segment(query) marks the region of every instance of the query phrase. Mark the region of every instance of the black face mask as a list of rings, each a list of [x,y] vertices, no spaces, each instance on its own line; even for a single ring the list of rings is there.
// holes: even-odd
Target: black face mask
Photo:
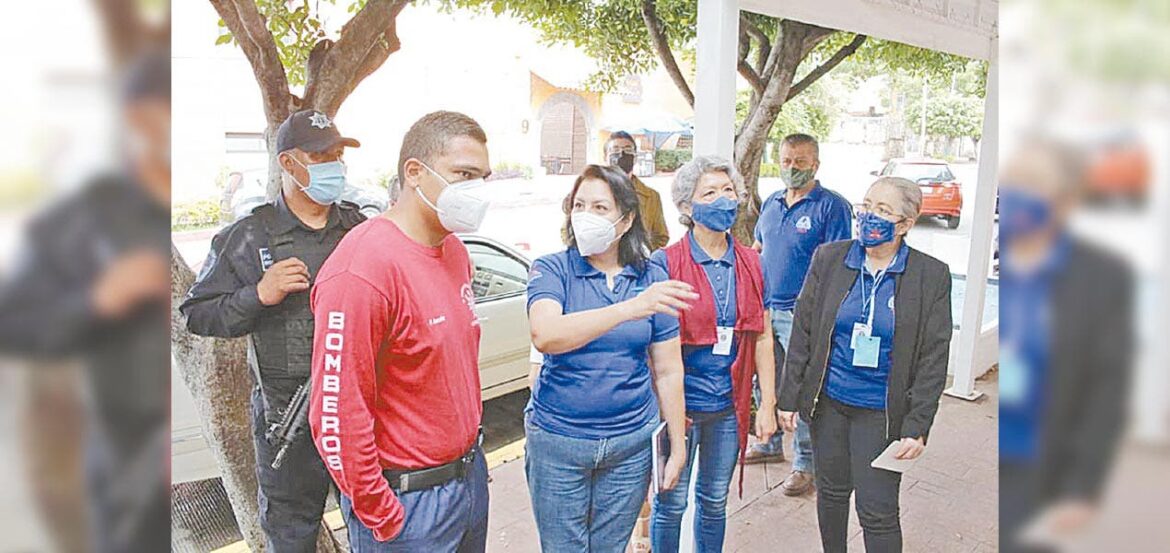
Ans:
[[[632,172],[634,165],[635,157],[633,154],[621,152],[616,152],[611,154],[610,154],[608,158],[610,165],[618,167],[628,174]]]

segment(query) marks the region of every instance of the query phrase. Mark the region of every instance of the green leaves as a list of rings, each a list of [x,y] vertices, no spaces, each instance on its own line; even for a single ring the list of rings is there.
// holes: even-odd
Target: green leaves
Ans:
[[[640,0],[435,0],[435,4],[448,13],[461,9],[484,15],[514,17],[534,27],[546,43],[572,45],[597,61],[598,70],[586,80],[585,87],[595,91],[614,91],[626,76],[651,71],[658,63],[642,17]],[[657,13],[667,31],[668,40],[676,51],[692,46],[696,18],[694,0],[657,0]]]
[[[983,115],[983,101],[976,97],[948,91],[942,95],[927,98],[927,133],[932,136],[939,136],[951,138],[971,137],[977,140],[981,138]],[[919,96],[918,101],[909,105],[907,111],[907,124],[910,128],[917,129],[921,116],[922,101]]]
[[[291,85],[298,86],[305,84],[305,65],[312,48],[322,39],[329,38],[331,34],[316,7],[319,2],[307,0],[296,1],[282,0],[255,0],[258,11],[265,20],[266,27],[273,36],[278,55]],[[222,19],[217,24],[221,32],[216,40],[215,45],[238,44]],[[367,0],[349,0],[346,6],[346,13],[355,14],[365,7]],[[336,0],[324,0],[332,5],[336,5]]]

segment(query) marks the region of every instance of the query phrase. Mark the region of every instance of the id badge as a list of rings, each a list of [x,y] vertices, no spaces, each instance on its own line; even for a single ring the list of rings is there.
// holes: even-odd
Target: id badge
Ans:
[[[863,336],[867,337],[870,336],[871,332],[869,325],[863,322],[856,322],[854,325],[851,340],[851,348],[856,350],[859,336]]]
[[[730,355],[734,332],[733,327],[717,326],[717,341],[713,348],[713,354],[716,355],[725,356]]]
[[[853,365],[858,367],[873,368],[877,368],[880,350],[881,341],[880,337],[866,335],[862,336],[858,335],[855,340],[856,344],[853,357]]]
[[[267,247],[257,249],[258,253],[262,270],[266,271],[274,264],[274,260],[272,255]]]
[[[1003,404],[1011,406],[1018,406],[1027,401],[1030,385],[1030,377],[1027,365],[1015,351],[1014,348],[1003,348],[1000,353],[999,372],[999,384],[1000,400]]]

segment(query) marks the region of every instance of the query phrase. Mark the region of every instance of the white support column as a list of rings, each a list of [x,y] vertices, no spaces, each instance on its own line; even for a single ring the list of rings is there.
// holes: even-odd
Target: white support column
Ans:
[[[694,138],[693,151],[695,155],[717,155],[730,160],[734,155],[734,133],[737,71],[739,0],[698,0],[697,14],[696,75],[692,88],[695,96]],[[694,548],[695,487],[698,463],[695,463],[691,474],[688,505],[682,520],[679,553],[691,553]]]
[[[978,173],[973,224],[957,354],[954,358],[955,364],[953,385],[944,392],[948,395],[969,400],[976,400],[982,393],[975,390],[977,350],[980,344],[985,296],[992,244],[992,231],[994,224],[994,210],[997,185],[999,75],[998,62],[993,56],[990,60]],[[994,42],[991,51],[996,51]]]
[[[1165,329],[1170,327],[1170,284],[1164,279],[1150,279],[1140,266],[1138,270],[1135,294],[1135,327],[1137,335],[1132,397],[1133,436],[1142,443],[1160,447],[1170,443],[1170,370],[1170,343],[1163,338]],[[1164,154],[1153,154],[1152,203],[1145,208],[1155,214],[1170,214],[1170,166]],[[1149,245],[1161,248],[1160,261],[1152,268],[1154,276],[1170,274],[1170,217],[1156,216],[1155,228],[1159,230]],[[1149,152],[1170,152],[1170,132],[1165,119],[1157,119],[1148,124],[1143,134]],[[1143,316],[1141,305],[1143,301],[1159,302],[1151,309],[1149,318]]]
[[[698,155],[713,154],[729,159],[733,158],[737,65],[739,0],[698,0],[697,15],[696,76],[693,85],[695,100],[694,153]]]

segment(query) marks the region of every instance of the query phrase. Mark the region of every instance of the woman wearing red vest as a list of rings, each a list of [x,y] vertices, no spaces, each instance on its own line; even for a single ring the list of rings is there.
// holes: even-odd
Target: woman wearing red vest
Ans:
[[[772,327],[763,302],[763,279],[758,253],[736,242],[729,232],[745,194],[741,177],[730,163],[720,158],[703,156],[695,159],[680,169],[672,186],[672,197],[689,231],[680,241],[654,254],[651,262],[664,268],[671,279],[689,283],[700,295],[690,310],[680,312],[680,339],[685,370],[684,385],[687,413],[693,424],[689,430],[687,462],[677,486],[654,497],[651,536],[654,552],[678,552],[681,520],[687,505],[691,465],[697,457],[699,464],[696,483],[695,552],[722,552],[726,522],[726,504],[730,483],[737,461],[742,461],[750,425],[752,378],[758,376],[764,396],[757,412],[756,435],[764,442],[776,431]]]

